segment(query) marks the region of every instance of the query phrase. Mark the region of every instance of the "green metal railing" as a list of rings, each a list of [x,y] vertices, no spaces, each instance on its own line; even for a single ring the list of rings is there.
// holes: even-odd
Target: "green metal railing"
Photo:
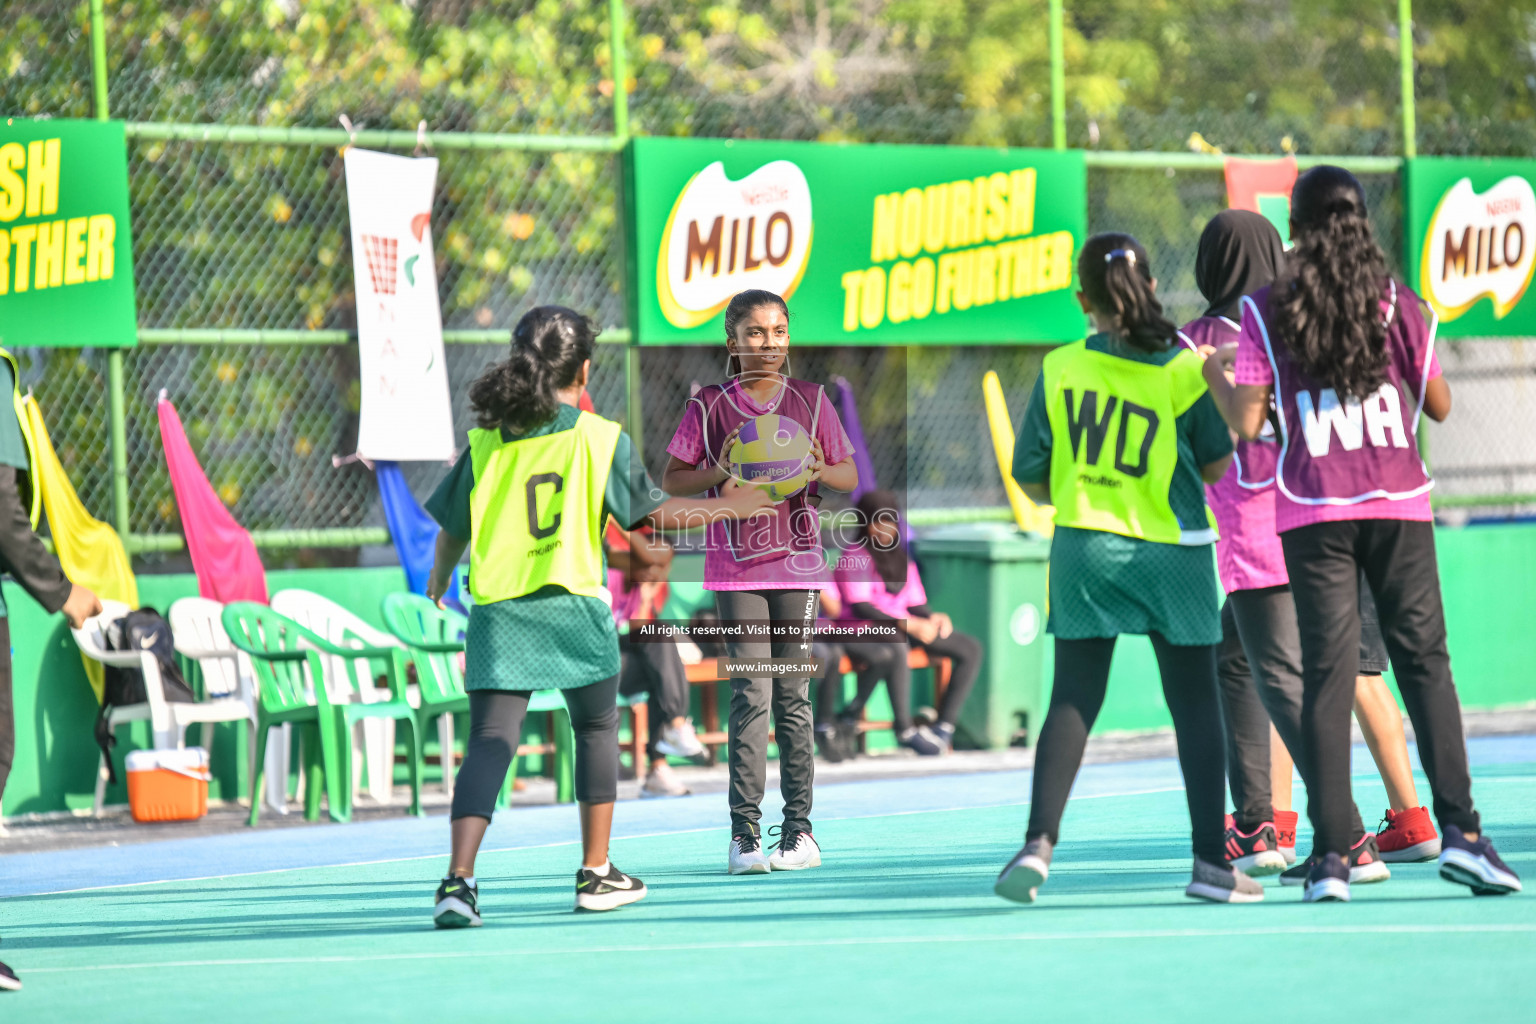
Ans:
[[[424,145],[440,151],[616,154],[624,148],[630,132],[625,0],[607,0],[607,21],[612,81],[612,131],[605,134],[550,135],[485,132],[441,132],[272,126],[245,124],[194,124],[131,120],[126,126],[128,139],[139,142],[182,142],[240,146],[341,147],[352,144],[405,151]],[[131,552],[173,551],[185,545],[180,535],[132,533],[130,529],[125,394],[123,352],[115,349],[107,355],[112,520]],[[340,346],[354,342],[355,331],[330,329],[144,327],[137,336],[142,345]],[[1414,64],[1411,0],[1398,0],[1398,15],[1402,140],[1402,156],[1297,156],[1302,167],[1325,162],[1341,165],[1361,174],[1396,174],[1415,153]],[[1220,171],[1227,155],[1186,152],[1109,152],[1092,150],[1085,153],[1088,167],[1099,170]],[[1067,147],[1066,107],[1065,6],[1063,0],[1049,0],[1048,29],[1051,142],[1056,149]],[[388,543],[387,530],[370,528],[253,530],[257,545],[269,548],[348,546]],[[598,340],[627,347],[624,363],[627,428],[642,447],[640,356],[627,329],[608,329]],[[94,109],[97,119],[109,117],[104,0],[89,0]],[[920,524],[1010,519],[1007,508],[914,509],[911,519]],[[505,329],[445,329],[444,342],[464,345],[500,343],[507,337]],[[1502,503],[1506,498],[1448,499],[1440,503],[1447,505]],[[1529,495],[1512,495],[1508,502],[1532,500]]]

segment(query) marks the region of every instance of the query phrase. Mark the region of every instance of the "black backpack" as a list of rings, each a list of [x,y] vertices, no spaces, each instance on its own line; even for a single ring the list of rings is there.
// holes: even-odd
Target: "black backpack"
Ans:
[[[108,649],[115,652],[144,650],[154,654],[159,664],[164,696],[167,702],[192,703],[197,699],[177,667],[171,628],[168,622],[156,609],[146,606],[128,613],[107,627],[105,638]],[[142,703],[148,699],[145,682],[141,669],[106,665],[104,669],[104,701],[95,726],[96,739],[103,752],[111,783],[118,781],[109,751],[116,742],[107,719],[113,707]]]

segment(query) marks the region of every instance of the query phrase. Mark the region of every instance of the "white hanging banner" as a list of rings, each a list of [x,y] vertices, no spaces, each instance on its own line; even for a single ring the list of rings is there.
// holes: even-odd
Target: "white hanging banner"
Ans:
[[[344,160],[351,229],[358,328],[361,395],[358,456],[365,459],[404,461],[448,461],[454,457],[454,438],[430,220],[438,161],[433,158],[410,158],[351,148],[346,149]]]

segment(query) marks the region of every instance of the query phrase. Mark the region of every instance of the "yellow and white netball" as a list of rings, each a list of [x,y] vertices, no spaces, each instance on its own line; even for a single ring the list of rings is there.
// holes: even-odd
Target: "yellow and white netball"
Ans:
[[[755,417],[743,425],[735,443],[727,454],[728,467],[733,477],[743,482],[753,484],[766,491],[775,502],[781,502],[802,490],[807,485],[813,458],[811,437],[800,423],[775,413]]]

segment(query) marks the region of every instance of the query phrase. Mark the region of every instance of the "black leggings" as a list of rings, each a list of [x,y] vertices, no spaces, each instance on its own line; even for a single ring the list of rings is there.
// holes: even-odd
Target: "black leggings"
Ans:
[[[1164,694],[1174,725],[1191,822],[1193,852],[1199,858],[1217,865],[1224,864],[1224,795],[1225,773],[1222,724],[1217,700],[1216,645],[1184,646],[1172,644],[1155,632],[1149,635],[1158,661]],[[1104,700],[1116,638],[1068,639],[1056,638],[1054,681],[1050,706],[1035,752],[1030,820],[1025,840],[1043,836],[1056,843],[1061,819],[1084,752],[1086,740]]]
[[[908,662],[909,643],[862,644],[850,647],[849,652],[857,671],[858,687],[856,696],[844,710],[844,714],[858,717],[881,680],[885,679],[893,714],[893,727],[898,734],[912,727],[911,691],[911,671]],[[939,721],[954,726],[978,676],[983,654],[980,642],[968,634],[953,631],[950,636],[936,639],[929,645],[910,639],[910,647],[925,650],[933,661],[944,657],[951,661],[951,676],[939,713]]]
[[[490,819],[517,748],[532,691],[473,690],[469,692],[471,727],[465,757],[456,777],[451,819],[474,816]],[[578,801],[597,805],[616,801],[618,766],[617,734],[619,718],[616,702],[619,677],[615,676],[582,687],[562,690],[575,736],[575,788]]]

